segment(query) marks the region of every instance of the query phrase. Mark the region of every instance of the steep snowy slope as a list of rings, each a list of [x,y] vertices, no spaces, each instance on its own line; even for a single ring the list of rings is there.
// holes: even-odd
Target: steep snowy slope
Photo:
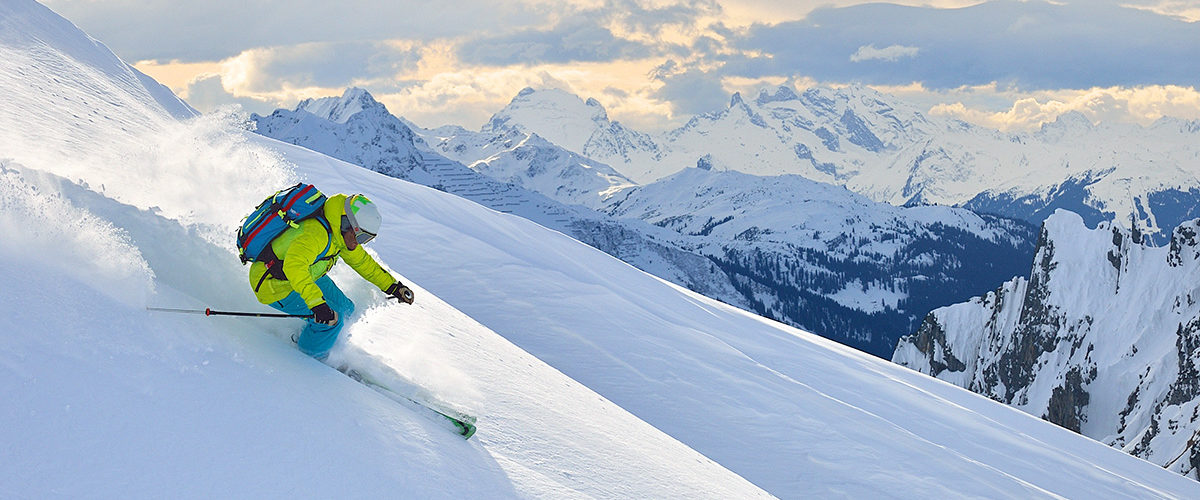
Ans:
[[[179,126],[158,112],[96,104],[100,112],[157,123],[146,129],[78,125],[100,141],[83,145],[54,140],[46,150],[14,140],[18,128],[45,136],[75,121],[103,77],[82,67],[72,74],[1,89],[15,106],[36,110],[45,121],[0,121],[7,161],[0,221],[7,234],[30,230],[32,243],[1,240],[5,284],[0,316],[20,327],[0,365],[13,407],[2,413],[6,463],[23,467],[3,480],[20,496],[229,496],[223,485],[244,486],[248,495],[467,497],[745,498],[763,493],[656,428],[782,497],[1188,497],[1200,494],[1197,483],[963,390],[671,286],[563,235],[511,215],[286,144],[201,121]],[[481,416],[478,439],[464,443],[423,418],[296,353],[285,339],[295,326],[187,317],[158,318],[142,310],[141,300],[253,307],[228,237],[243,209],[261,198],[262,184],[284,185],[298,177],[314,181],[330,192],[364,190],[380,203],[388,217],[373,250],[418,288],[418,306],[385,306],[378,295],[343,273],[336,275],[362,307],[337,355],[394,369]],[[59,100],[39,100],[28,89],[53,85]],[[49,15],[35,4],[19,3],[18,15]],[[478,480],[472,484],[446,478],[462,471]],[[60,195],[66,207],[36,208]],[[0,61],[20,51],[0,44]],[[28,265],[46,272],[34,275],[14,268]],[[503,334],[538,360],[491,333]],[[608,401],[637,413],[649,427]],[[46,63],[66,58],[45,52]]]
[[[901,339],[894,361],[995,399],[1199,480],[1200,388],[1196,366],[1200,358],[1200,307],[1195,278],[1200,274],[1200,219],[1177,227],[1167,248],[1148,247],[1130,230],[1107,224],[1089,230],[1078,215],[1060,210],[1045,221],[1033,270],[1028,278],[1017,278],[985,296],[932,312],[914,335]]]
[[[286,184],[297,178],[273,148],[288,149],[284,144],[255,145],[235,128],[206,119],[182,125],[152,103],[132,107],[138,91],[90,67],[92,54],[63,54],[45,33],[31,32],[40,42],[22,85],[2,88],[9,102],[37,120],[0,119],[0,139],[9,158],[0,163],[0,228],[8,237],[0,239],[0,315],[7,326],[0,352],[0,385],[7,399],[0,416],[1,458],[8,468],[0,483],[7,497],[272,497],[276,496],[458,498],[535,497],[762,497],[766,493],[517,348],[415,284],[420,301],[410,308],[384,304],[380,294],[342,270],[335,277],[360,306],[332,360],[352,362],[394,383],[409,380],[479,416],[482,431],[468,443],[433,421],[300,354],[287,339],[299,322],[174,316],[145,311],[146,305],[266,311],[254,300],[228,239],[240,215],[263,196],[261,183]],[[335,191],[381,185],[478,207],[457,198],[398,181],[304,150],[305,176]],[[38,26],[59,18],[33,2],[8,2],[2,12]],[[95,143],[21,143],[21,135],[48,137],[72,123]],[[374,245],[384,262],[402,261],[406,242],[397,230]],[[145,127],[124,128],[79,118],[91,111]],[[11,61],[25,53],[21,47],[0,44],[0,60]],[[42,80],[40,69],[69,64],[73,69]],[[90,93],[97,88],[111,90],[108,101]]]
[[[420,302],[411,308],[385,304],[378,294],[344,271],[335,276],[361,307],[331,358],[332,365],[347,361],[394,385],[410,381],[480,416],[481,433],[467,443],[436,421],[385,398],[301,354],[287,340],[299,322],[153,315],[142,304],[265,311],[248,293],[243,268],[234,263],[228,249],[196,236],[197,229],[112,200],[59,178],[9,164],[5,171],[2,226],[7,228],[52,227],[30,240],[3,244],[5,292],[4,316],[14,332],[3,347],[5,392],[12,406],[2,419],[9,464],[20,464],[22,474],[5,474],[5,492],[24,498],[56,493],[72,496],[158,496],[184,490],[198,496],[273,496],[295,490],[319,496],[369,496],[433,498],[588,495],[606,497],[690,497],[767,496],[763,492],[542,363],[419,287]],[[198,170],[216,159],[202,149],[190,152]],[[394,254],[403,242],[394,240],[381,251]],[[21,279],[33,270],[38,280]]]
[[[231,287],[242,271],[228,261],[228,249],[210,244],[179,223],[111,200],[56,177],[7,164],[0,187],[0,226],[25,236],[0,241],[5,330],[0,382],[7,399],[0,420],[6,445],[0,453],[8,470],[0,480],[5,495],[15,498],[62,497],[228,497],[270,497],[294,490],[317,496],[368,495],[393,496],[400,490],[419,497],[516,496],[512,483],[492,457],[433,423],[358,385],[330,369],[298,354],[285,337],[296,324],[205,319],[201,316],[149,315],[144,303],[249,305],[245,292]],[[399,321],[412,311],[379,308],[364,314],[364,320]],[[476,332],[487,331],[465,321],[438,326]],[[439,327],[422,331],[437,340]],[[431,297],[429,307],[449,310]],[[461,482],[459,474],[469,474],[477,481]]]

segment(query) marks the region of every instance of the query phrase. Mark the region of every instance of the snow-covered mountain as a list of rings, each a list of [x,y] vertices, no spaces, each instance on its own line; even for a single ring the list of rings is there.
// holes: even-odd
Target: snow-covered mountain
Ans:
[[[1198,483],[974,394],[670,285],[559,233],[475,203],[243,130],[220,115],[178,121],[130,82],[114,80],[92,64],[112,55],[99,44],[82,53],[62,49],[62,19],[30,0],[0,2],[5,39],[0,42],[0,90],[17,113],[0,113],[0,230],[11,237],[0,238],[0,313],[6,332],[0,345],[1,439],[0,491],[14,497],[267,497],[288,496],[451,498],[728,498],[785,497],[1195,497]],[[330,192],[366,191],[386,213],[382,232],[369,248],[418,291],[414,306],[390,304],[343,267],[333,276],[359,305],[334,355],[408,381],[479,415],[480,433],[466,442],[430,420],[298,353],[287,337],[300,326],[291,320],[236,319],[149,313],[145,305],[258,309],[231,242],[238,220],[269,191],[303,178]]]
[[[268,116],[251,115],[257,133],[316,151],[392,176],[455,194],[502,212],[515,214],[565,233],[662,278],[735,305],[745,305],[727,274],[707,258],[679,248],[677,235],[640,221],[620,221],[569,201],[600,205],[600,193],[628,185],[628,181],[607,167],[567,151],[536,136],[513,131],[499,135],[472,133],[453,127],[417,133],[412,126],[392,114],[363,89],[347,89],[342,96],[303,100],[294,110],[277,110]],[[470,167],[439,153],[439,149],[459,158],[473,154]],[[535,185],[556,196],[557,200],[522,186]]]
[[[991,289],[1027,267],[1032,256],[1035,228],[1023,222],[991,216],[981,216],[967,210],[933,206],[901,208],[869,200],[842,187],[815,182],[796,175],[760,177],[729,170],[692,168],[614,197],[607,211],[617,217],[641,219],[686,235],[686,247],[710,258],[733,277],[739,291],[758,313],[795,325],[889,359],[899,337],[912,332],[929,310]]]
[[[1175,229],[1167,247],[1147,247],[1139,232],[1105,222],[1090,230],[1079,215],[1060,210],[1046,220],[1040,235],[1033,271],[971,301],[932,311],[915,334],[901,339],[893,361],[1005,403],[1191,477],[1200,480],[1200,371],[1200,291],[1195,282],[1200,273],[1200,220],[1188,221]]]
[[[722,167],[762,176],[792,174],[844,186],[877,201],[900,205],[934,204],[959,206],[1039,223],[1058,207],[1081,213],[1090,224],[1135,215],[1149,238],[1162,244],[1167,236],[1162,232],[1200,214],[1200,122],[1165,118],[1149,127],[1123,124],[1093,124],[1080,113],[1067,113],[1033,133],[1004,133],[954,120],[928,116],[902,100],[859,85],[839,89],[811,88],[798,95],[787,86],[761,92],[752,100],[735,93],[728,108],[697,116],[683,126],[655,137],[628,131],[622,136],[640,136],[633,153],[616,149],[593,148],[581,154],[608,164],[643,185],[672,174],[706,157]],[[603,133],[608,121],[593,119],[599,104],[583,109],[559,92],[537,91],[517,98],[491,122],[541,135],[559,132],[568,148],[577,146],[581,138]],[[558,122],[573,123],[561,132]]]
[[[505,108],[497,112],[484,126],[481,132],[494,134],[514,130],[527,134],[536,134],[570,151],[577,152],[593,160],[615,165],[656,163],[662,160],[662,151],[650,135],[632,130],[619,123],[609,120],[606,110],[596,99],[590,98],[585,101],[571,93],[556,89],[537,90],[525,87]]]
[[[432,130],[412,129],[432,148],[439,153],[467,165],[472,169],[499,181],[520,186],[567,204],[576,204],[595,209],[603,205],[606,200],[621,189],[632,187],[634,183],[607,165],[584,157],[550,142],[535,134],[524,133],[516,129],[503,129],[496,132],[473,133],[455,125]]]

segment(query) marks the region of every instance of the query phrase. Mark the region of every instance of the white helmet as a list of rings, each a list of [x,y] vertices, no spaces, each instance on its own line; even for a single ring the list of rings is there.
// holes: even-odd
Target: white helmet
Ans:
[[[358,244],[363,244],[374,238],[378,233],[382,220],[377,206],[362,194],[355,194],[346,198],[344,211],[346,222],[353,231]]]

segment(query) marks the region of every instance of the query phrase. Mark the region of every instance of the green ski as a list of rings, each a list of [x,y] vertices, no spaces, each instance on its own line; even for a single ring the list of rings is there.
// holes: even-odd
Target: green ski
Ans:
[[[402,404],[412,404],[446,419],[454,425],[459,435],[465,439],[469,439],[476,433],[476,417],[465,414],[442,406],[432,402],[421,401],[409,396],[400,393],[395,390],[365,376],[360,372],[346,366],[342,366],[337,370],[353,379],[373,389],[389,398]]]

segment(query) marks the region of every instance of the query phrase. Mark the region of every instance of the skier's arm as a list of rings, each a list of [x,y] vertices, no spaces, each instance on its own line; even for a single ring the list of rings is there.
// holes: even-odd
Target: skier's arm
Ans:
[[[366,280],[376,286],[382,291],[388,289],[391,285],[397,281],[393,276],[381,267],[360,244],[355,250],[345,250],[340,253],[347,264]]]

